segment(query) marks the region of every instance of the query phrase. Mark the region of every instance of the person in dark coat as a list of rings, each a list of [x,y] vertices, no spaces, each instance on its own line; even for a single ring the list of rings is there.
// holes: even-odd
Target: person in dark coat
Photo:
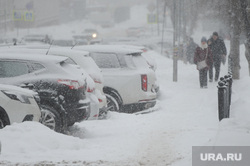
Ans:
[[[209,69],[209,66],[210,68],[213,61],[212,56],[213,58],[212,53],[210,49],[207,44],[207,39],[204,37],[202,37],[201,41],[201,45],[196,48],[194,56],[194,63],[197,64],[202,61],[206,59],[206,61],[207,67],[204,68],[199,70],[199,75],[200,87],[203,88],[207,88],[207,73]]]
[[[225,62],[227,51],[225,44],[223,40],[219,38],[219,36],[217,32],[214,32],[212,36],[209,40],[209,47],[211,48],[213,56],[213,63],[210,69],[209,70],[209,81],[212,82],[213,80],[213,66],[215,69],[215,81],[218,81],[219,76],[220,72],[221,61],[222,62],[226,63]]]
[[[190,64],[194,64],[194,60],[193,62],[194,58],[194,55],[195,51],[198,46],[194,41],[192,37],[190,37],[187,42],[186,50],[186,54],[187,60]]]

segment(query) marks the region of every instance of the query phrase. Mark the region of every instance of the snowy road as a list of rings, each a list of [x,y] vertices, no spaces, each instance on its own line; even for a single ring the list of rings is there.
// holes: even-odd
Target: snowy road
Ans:
[[[116,113],[111,113],[110,118],[106,120],[94,121],[88,121],[80,123],[71,128],[71,136],[56,133],[50,130],[38,123],[26,122],[22,124],[15,124],[0,130],[0,140],[2,143],[2,151],[0,157],[0,165],[17,165],[21,166],[38,165],[82,166],[80,165],[107,166],[163,166],[167,165],[176,166],[184,166],[191,165],[191,160],[192,146],[197,145],[216,145],[220,144],[220,140],[224,135],[222,133],[234,135],[233,131],[228,132],[228,128],[231,126],[237,133],[242,132],[244,137],[249,138],[244,135],[248,123],[242,124],[234,120],[224,122],[228,127],[226,128],[218,122],[217,113],[217,83],[209,83],[208,89],[199,89],[198,73],[193,65],[189,65],[179,62],[178,81],[177,83],[172,82],[172,60],[164,57],[150,50],[149,54],[154,57],[158,65],[157,74],[160,85],[160,95],[156,107],[158,110],[154,112],[140,115]],[[241,95],[245,95],[249,94],[249,90],[245,91],[243,87],[249,83],[249,78],[244,78],[245,84],[235,81],[235,88],[242,91],[234,91],[232,116],[244,118],[244,115],[249,117],[248,109],[249,105],[247,101],[249,97],[243,100]],[[227,73],[227,66],[222,66],[221,76]],[[238,114],[236,111],[239,105],[244,114]],[[240,131],[235,124],[236,122],[241,125]],[[243,76],[247,73],[243,71]],[[244,62],[243,67],[247,65]]]

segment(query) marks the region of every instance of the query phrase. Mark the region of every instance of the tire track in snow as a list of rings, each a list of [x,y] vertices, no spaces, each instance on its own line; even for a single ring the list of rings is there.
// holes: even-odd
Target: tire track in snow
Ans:
[[[174,141],[176,136],[176,132],[172,132],[154,131],[152,132],[151,132],[148,138],[142,142],[140,149],[138,149],[138,164],[142,166],[153,166],[151,165],[158,166],[165,166],[170,165],[176,161],[181,159],[182,157],[175,150],[174,145],[170,143]]]

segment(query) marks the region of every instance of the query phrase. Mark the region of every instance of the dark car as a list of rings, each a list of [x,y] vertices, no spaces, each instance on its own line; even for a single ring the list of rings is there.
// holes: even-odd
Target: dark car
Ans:
[[[90,104],[85,94],[86,90],[86,83],[79,77],[80,73],[82,78],[86,76],[81,74],[81,69],[78,68],[74,61],[67,57],[50,56],[46,56],[38,54],[37,55],[33,54],[0,53],[0,83],[20,86],[24,88],[32,89],[37,92],[40,98],[40,105],[42,112],[41,123],[58,132],[64,132],[67,126],[71,126],[75,123],[87,119],[90,113]]]

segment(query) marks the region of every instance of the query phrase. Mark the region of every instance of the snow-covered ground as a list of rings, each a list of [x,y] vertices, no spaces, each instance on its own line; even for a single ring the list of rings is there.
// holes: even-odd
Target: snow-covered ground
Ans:
[[[247,63],[243,55],[244,47],[241,46],[242,57],[241,58],[241,79],[233,82],[233,88],[231,114],[231,118],[218,122],[217,103],[217,82],[209,83],[208,89],[199,89],[198,73],[193,65],[188,65],[181,62],[178,63],[178,82],[172,82],[172,60],[160,55],[153,51],[148,52],[156,61],[158,67],[157,74],[160,85],[160,94],[157,106],[157,111],[147,114],[136,115],[132,114],[115,113],[111,113],[109,119],[96,121],[86,121],[76,124],[70,131],[70,135],[65,135],[54,132],[38,123],[32,122],[27,122],[20,124],[15,124],[0,130],[0,140],[2,144],[2,149],[0,157],[0,165],[14,165],[18,163],[21,165],[49,164],[64,165],[122,165],[134,166],[139,165],[159,165],[184,166],[191,165],[192,146],[199,145],[250,145],[250,126],[249,128],[250,105],[249,101],[250,88],[248,88],[250,81],[248,74]],[[227,66],[222,66],[221,76],[227,73]]]

